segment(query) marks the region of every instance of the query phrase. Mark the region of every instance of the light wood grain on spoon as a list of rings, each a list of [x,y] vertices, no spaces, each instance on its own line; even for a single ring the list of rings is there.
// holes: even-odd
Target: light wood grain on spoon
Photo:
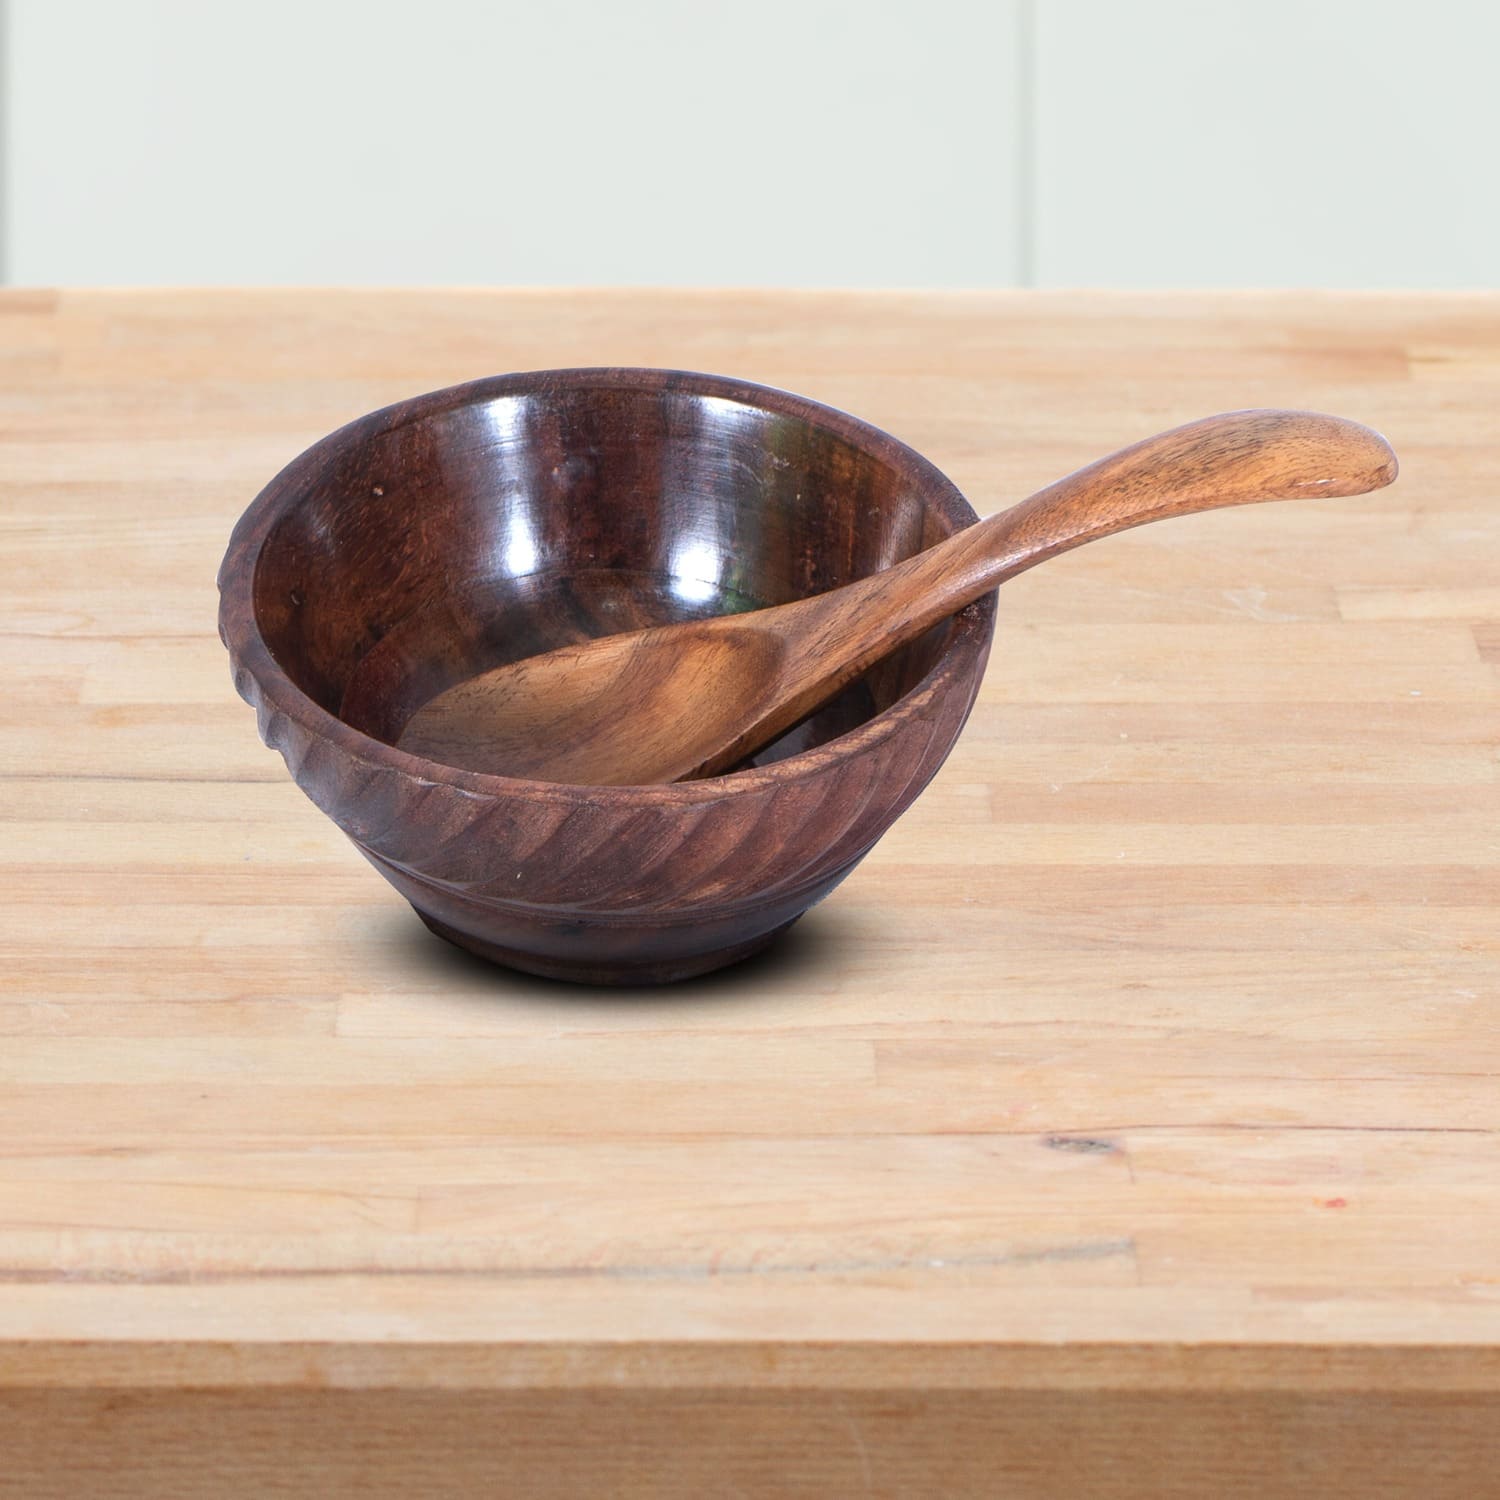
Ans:
[[[586,784],[646,784],[721,772],[777,737],[890,653],[1007,579],[1065,550],[1140,524],[1220,507],[1287,498],[1350,496],[1381,488],[1397,476],[1396,457],[1381,435],[1356,422],[1317,413],[1267,410],[1230,413],[1203,419],[1120,450],[901,564],[836,590],[773,608],[602,638],[494,669],[444,692],[419,709],[401,735],[401,747],[443,763],[508,775]]]

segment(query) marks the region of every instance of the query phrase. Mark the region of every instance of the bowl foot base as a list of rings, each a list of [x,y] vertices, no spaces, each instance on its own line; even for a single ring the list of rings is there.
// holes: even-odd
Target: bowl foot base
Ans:
[[[707,952],[662,959],[569,960],[509,948],[471,936],[413,907],[417,914],[432,933],[462,949],[498,965],[546,978],[583,984],[613,986],[656,985],[694,978],[739,962],[766,948],[793,925],[797,917],[749,940]]]

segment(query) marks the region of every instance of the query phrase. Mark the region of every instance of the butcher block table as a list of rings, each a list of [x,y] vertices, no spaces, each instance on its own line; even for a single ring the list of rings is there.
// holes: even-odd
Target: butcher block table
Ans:
[[[1183,1496],[1500,1495],[1500,298],[1475,296],[517,292],[13,292],[0,297],[0,852],[5,878],[0,986],[0,1494]],[[1402,479],[1374,496],[1220,512],[1132,532],[1052,562],[1003,588],[994,656],[972,723],[939,778],[841,889],[766,957],[661,991],[584,991],[489,968],[432,938],[260,744],[216,636],[214,574],[234,520],[265,480],[313,439],[358,414],[421,391],[503,370],[638,363],[732,373],[798,391],[871,419],[932,457],[986,514],[1109,449],[1201,414],[1251,405],[1311,406],[1371,422],[1398,448]]]

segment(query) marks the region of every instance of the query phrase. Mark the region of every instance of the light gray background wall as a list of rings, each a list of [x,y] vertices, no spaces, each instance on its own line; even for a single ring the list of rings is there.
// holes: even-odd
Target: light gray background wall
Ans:
[[[1488,72],[1500,50],[1500,6],[1447,0],[757,0],[261,0],[251,7],[176,0],[8,0],[4,34],[3,264],[18,284],[411,283],[882,285],[1495,285],[1500,271],[1500,196],[1493,190],[1500,106]]]

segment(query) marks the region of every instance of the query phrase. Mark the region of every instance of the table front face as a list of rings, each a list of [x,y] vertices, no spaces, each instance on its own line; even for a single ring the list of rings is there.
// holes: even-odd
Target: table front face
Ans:
[[[0,1337],[426,1345],[430,1341],[729,1341],[1465,1343],[1500,1331],[1500,1150],[1496,653],[1500,653],[1500,303],[1476,297],[544,293],[7,294],[0,302],[0,643],[8,701],[0,722],[4,953],[0,984]],[[215,630],[214,573],[231,525],[260,484],[310,440],[357,414],[412,393],[503,369],[637,362],[730,372],[796,390],[873,419],[933,458],[985,513],[1124,442],[1219,408],[1308,405],[1371,421],[1400,451],[1403,479],[1373,497],[1217,513],[1131,533],[1050,563],[1002,591],[994,660],[968,732],[938,779],[842,889],[765,959],[703,982],[631,996],[572,990],[486,968],[437,942],[297,790],[233,693]]]

